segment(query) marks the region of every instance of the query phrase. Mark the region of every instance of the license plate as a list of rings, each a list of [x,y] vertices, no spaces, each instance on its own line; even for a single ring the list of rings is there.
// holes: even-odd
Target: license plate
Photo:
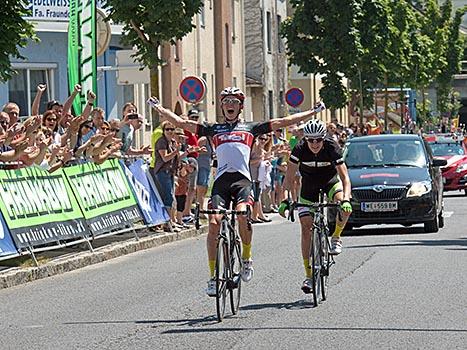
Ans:
[[[398,208],[398,202],[392,201],[394,202],[362,202],[361,205],[361,210],[365,212],[379,212],[396,211]]]

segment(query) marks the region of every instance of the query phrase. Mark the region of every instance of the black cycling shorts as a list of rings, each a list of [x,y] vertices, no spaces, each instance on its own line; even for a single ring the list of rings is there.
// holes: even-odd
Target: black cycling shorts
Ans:
[[[208,207],[211,209],[229,209],[232,202],[236,205],[240,203],[246,203],[251,205],[253,203],[252,186],[251,181],[239,172],[232,173],[226,172],[217,179],[215,181],[212,188],[211,197],[208,203]]]
[[[303,204],[308,204],[316,202],[319,202],[319,196],[321,189],[328,199],[333,202],[335,194],[343,191],[343,187],[342,183],[340,179],[337,175],[335,176],[325,184],[321,186],[316,186],[312,179],[308,176],[302,176],[302,183],[299,202]],[[298,208],[299,217],[310,215],[314,211],[305,207]]]

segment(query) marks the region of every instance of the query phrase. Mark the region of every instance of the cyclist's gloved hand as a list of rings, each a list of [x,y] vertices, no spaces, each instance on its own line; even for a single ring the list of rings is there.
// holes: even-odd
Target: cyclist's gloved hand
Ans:
[[[278,209],[279,214],[283,217],[286,218],[285,210],[290,210],[290,202],[287,200],[283,200],[280,205]]]
[[[340,208],[345,212],[350,213],[352,212],[352,206],[349,200],[342,200],[340,204]]]

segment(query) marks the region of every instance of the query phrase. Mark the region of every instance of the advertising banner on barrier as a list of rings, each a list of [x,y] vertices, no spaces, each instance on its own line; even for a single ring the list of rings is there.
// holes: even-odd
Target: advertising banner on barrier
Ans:
[[[0,258],[2,258],[14,255],[18,253],[18,252],[14,244],[7,226],[3,218],[3,216],[0,212]]]
[[[89,234],[84,218],[62,170],[58,170],[52,174],[34,167],[13,170],[0,170],[0,209],[17,248],[31,247],[84,236]]]
[[[169,221],[169,217],[161,201],[156,189],[153,189],[150,184],[148,178],[149,175],[147,166],[142,159],[138,159],[128,167],[122,164],[128,179],[133,188],[135,194],[146,224],[152,224],[157,225]]]
[[[121,167],[117,160],[108,160],[102,164],[85,163],[63,169],[66,175],[92,233],[96,235],[127,227],[131,227],[135,221],[142,220],[136,201]]]

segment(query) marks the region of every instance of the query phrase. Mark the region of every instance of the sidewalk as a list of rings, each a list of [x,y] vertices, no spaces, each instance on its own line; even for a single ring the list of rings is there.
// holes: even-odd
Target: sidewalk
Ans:
[[[48,258],[49,260],[43,264],[40,263],[38,267],[15,267],[9,268],[0,272],[0,289],[8,288],[51,276],[57,275],[102,262],[138,251],[148,249],[181,240],[201,235],[207,233],[208,225],[204,225],[197,231],[194,227],[177,233],[164,233],[150,232],[145,228],[136,232],[142,236],[137,241],[133,234],[128,234],[120,236],[112,236],[95,240],[94,252],[86,251],[77,251],[77,248],[67,248],[60,251],[50,251],[49,254],[56,255]]]

